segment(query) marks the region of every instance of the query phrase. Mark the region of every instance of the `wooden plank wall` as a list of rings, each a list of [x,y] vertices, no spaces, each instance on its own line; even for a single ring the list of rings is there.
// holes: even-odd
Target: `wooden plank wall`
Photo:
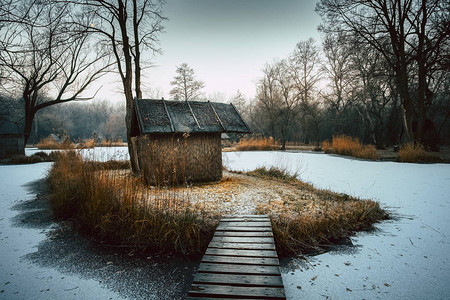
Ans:
[[[270,220],[267,216],[255,215],[243,215],[239,216],[227,216],[222,219],[217,228],[214,236],[208,247],[195,276],[187,299],[215,299],[219,298],[240,299],[286,299],[280,271],[278,258],[274,242]]]

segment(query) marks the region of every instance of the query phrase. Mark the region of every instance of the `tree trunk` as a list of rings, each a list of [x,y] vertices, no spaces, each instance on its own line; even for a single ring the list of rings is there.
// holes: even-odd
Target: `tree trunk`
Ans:
[[[135,55],[134,59],[135,71],[135,89],[136,97],[138,98],[142,98],[141,83],[141,77],[140,56],[141,56],[140,51],[139,30],[137,7],[137,0],[133,0],[133,19],[134,39]]]
[[[138,159],[137,142],[137,138],[133,129],[137,124],[135,124],[136,118],[134,117],[135,111],[132,93],[131,81],[130,79],[129,85],[129,89],[125,89],[126,103],[126,115],[125,119],[127,130],[127,140],[131,166],[133,174],[140,174],[140,168]]]
[[[136,134],[133,130],[136,124],[134,102],[132,90],[132,62],[131,51],[127,29],[127,18],[126,9],[124,6],[122,1],[118,1],[118,20],[120,25],[125,66],[125,74],[122,79],[126,101],[126,115],[125,119],[127,130],[127,141],[132,171],[135,175],[140,173],[140,168],[138,159],[136,143],[134,139]]]
[[[25,147],[29,139],[31,133],[35,112],[33,109],[26,109],[25,114],[24,134],[24,147]]]

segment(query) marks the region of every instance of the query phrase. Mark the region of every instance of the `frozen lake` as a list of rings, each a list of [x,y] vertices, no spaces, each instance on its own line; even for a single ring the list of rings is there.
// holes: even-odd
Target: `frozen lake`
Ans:
[[[262,152],[229,152],[223,154],[223,163],[232,170],[249,170],[257,167],[275,165],[299,172],[299,178],[316,186],[359,197],[377,200],[394,215],[393,219],[376,225],[376,230],[369,233],[360,233],[350,239],[353,245],[340,246],[327,253],[282,260],[282,274],[288,299],[400,299],[449,299],[450,292],[450,164],[402,164],[390,162],[372,162],[316,153]],[[125,254],[96,249],[89,243],[80,238],[53,233],[61,226],[52,222],[44,202],[36,198],[36,194],[49,167],[49,162],[31,165],[0,166],[0,299],[180,299],[192,277],[197,262],[170,257],[170,262],[152,257],[138,258]],[[127,159],[126,148],[84,150],[84,155],[103,160],[114,158]],[[37,149],[27,149],[27,153],[32,154]],[[162,284],[165,289],[157,289]]]
[[[260,152],[232,152],[224,154],[224,164],[233,170],[251,170],[259,166],[270,165],[281,166],[300,173],[299,178],[317,187],[362,198],[374,199],[380,202],[382,206],[392,212],[394,219],[376,225],[377,231],[369,233],[360,233],[351,238],[353,246],[342,246],[335,250],[319,255],[282,260],[282,275],[288,299],[297,299],[448,299],[450,294],[450,164],[404,164],[392,162],[373,162],[316,153]]]

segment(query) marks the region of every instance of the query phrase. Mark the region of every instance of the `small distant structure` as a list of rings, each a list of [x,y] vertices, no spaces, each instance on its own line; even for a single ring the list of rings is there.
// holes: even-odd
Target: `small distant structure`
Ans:
[[[10,121],[6,120],[0,120],[0,158],[4,158],[9,157],[15,155],[25,155],[24,148],[25,148],[24,141],[24,135],[23,130],[20,125]]]
[[[24,121],[23,123],[24,108],[20,106],[20,102],[13,99],[0,98],[1,111],[0,116],[0,158],[6,158],[15,155],[25,155],[24,147],[25,149],[24,140]]]
[[[138,136],[138,153],[139,163],[145,179],[149,184],[170,184],[175,185],[187,182],[214,181],[222,178],[221,133],[251,133],[250,129],[234,106],[230,104],[211,102],[144,99],[135,99],[135,114],[139,128],[134,128],[134,136]]]
[[[60,142],[61,144],[61,141],[59,137],[55,134],[54,135],[53,133],[49,135],[49,138],[53,140],[54,142],[59,144]]]

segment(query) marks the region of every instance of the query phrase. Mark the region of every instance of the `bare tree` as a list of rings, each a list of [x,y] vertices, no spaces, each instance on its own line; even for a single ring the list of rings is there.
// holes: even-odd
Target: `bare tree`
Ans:
[[[352,35],[356,35],[361,41],[370,45],[380,53],[388,63],[390,68],[394,71],[397,89],[402,103],[405,130],[409,141],[414,141],[412,125],[413,119],[417,119],[419,127],[417,138],[420,142],[422,128],[427,108],[424,101],[427,97],[427,79],[430,75],[430,72],[442,56],[441,48],[444,43],[448,43],[448,37],[450,33],[450,22],[449,5],[447,1],[431,0],[359,0],[355,1],[345,0],[321,0],[317,5],[316,9],[327,23],[326,26],[321,26],[321,30],[325,32],[341,32]],[[417,67],[417,81],[414,82],[411,70]],[[416,97],[411,93],[417,93]],[[417,88],[413,87],[417,84]]]
[[[301,123],[304,130],[304,142],[307,142],[307,131],[310,123],[313,124],[314,130],[316,137],[316,141],[318,141],[318,125],[320,122],[320,115],[317,109],[318,105],[312,102],[318,101],[315,96],[316,94],[316,84],[320,81],[322,74],[320,66],[321,61],[319,50],[315,43],[314,39],[310,38],[308,40],[302,41],[297,44],[293,52],[290,56],[290,72],[291,72],[296,84],[296,88],[300,96],[301,102],[301,111],[300,115],[301,119]]]
[[[9,8],[8,23],[3,23],[0,29],[0,68],[6,71],[8,76],[3,78],[2,89],[13,98],[20,99],[24,108],[24,137],[26,145],[29,138],[36,113],[43,108],[62,103],[77,100],[90,100],[93,96],[85,97],[83,94],[92,82],[103,76],[109,69],[110,65],[103,52],[99,51],[96,55],[92,55],[90,51],[93,46],[85,30],[68,26],[73,7],[70,3],[56,3],[52,1],[15,1]]]
[[[201,89],[205,86],[204,82],[195,78],[195,73],[192,67],[189,66],[185,63],[180,64],[182,65],[176,67],[176,75],[170,83],[173,87],[170,93],[175,99],[182,100],[190,100],[199,98],[201,95]]]
[[[323,41],[323,49],[326,60],[323,65],[323,70],[325,75],[329,81],[329,90],[321,93],[326,103],[332,107],[337,117],[336,121],[337,133],[342,133],[343,127],[343,122],[340,118],[352,104],[353,100],[352,96],[353,86],[352,88],[354,72],[351,61],[351,57],[352,53],[350,48],[346,42],[346,36],[340,33],[336,35],[328,34]]]
[[[257,85],[257,97],[259,105],[265,110],[265,116],[269,121],[270,130],[275,134],[275,127],[279,128],[281,141],[281,150],[285,149],[288,136],[288,129],[300,112],[301,95],[296,88],[296,82],[290,71],[290,66],[288,60],[282,60],[266,65],[263,71],[264,76]]]
[[[76,24],[83,27],[91,33],[96,35],[100,44],[109,50],[114,59],[123,86],[126,103],[126,114],[125,121],[127,129],[127,138],[131,164],[133,173],[138,173],[140,170],[137,152],[137,144],[138,124],[134,114],[133,85],[136,97],[142,98],[141,81],[141,73],[143,61],[143,52],[150,50],[154,54],[160,52],[158,36],[163,30],[163,22],[167,19],[162,15],[163,0],[85,0],[81,1],[70,1],[81,6],[82,10],[80,17]]]

